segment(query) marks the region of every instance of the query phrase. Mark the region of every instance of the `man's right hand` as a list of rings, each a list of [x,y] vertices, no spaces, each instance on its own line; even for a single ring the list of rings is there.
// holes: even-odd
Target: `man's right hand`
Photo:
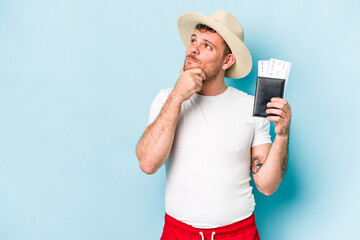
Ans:
[[[205,80],[206,80],[206,76],[204,71],[202,69],[198,68],[189,69],[184,71],[182,66],[179,78],[174,88],[173,93],[180,97],[182,101],[186,101],[187,100],[195,93],[200,91],[202,87],[204,79]]]
[[[202,81],[206,79],[205,72],[199,68],[185,70],[181,69],[180,76],[172,92],[166,101],[157,118],[154,122],[148,125],[138,144],[136,151],[139,161],[141,169],[148,174],[153,174],[165,163],[170,153],[174,139],[177,122],[181,109],[181,103],[189,99],[195,92],[199,92],[202,87]]]

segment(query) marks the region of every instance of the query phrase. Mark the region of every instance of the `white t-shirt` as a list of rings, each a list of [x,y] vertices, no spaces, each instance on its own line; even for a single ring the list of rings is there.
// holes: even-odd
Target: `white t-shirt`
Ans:
[[[229,86],[226,91],[216,96],[206,96],[195,94],[188,100],[183,102],[178,120],[175,136],[171,152],[166,164],[167,177],[166,188],[166,212],[171,216],[185,223],[198,228],[214,228],[230,224],[244,219],[250,216],[254,211],[255,203],[250,184],[251,147],[271,142],[269,133],[270,123],[264,118],[252,117],[254,97]],[[149,123],[155,121],[172,89],[160,90],[151,107]]]

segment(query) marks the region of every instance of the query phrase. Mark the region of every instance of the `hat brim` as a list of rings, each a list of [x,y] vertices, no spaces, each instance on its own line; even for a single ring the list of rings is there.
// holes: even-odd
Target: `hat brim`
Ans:
[[[191,36],[194,32],[195,28],[198,23],[204,24],[212,28],[221,35],[226,42],[230,48],[236,59],[236,61],[230,68],[225,71],[225,77],[230,78],[242,78],[246,76],[250,73],[252,66],[252,58],[250,53],[248,49],[242,41],[233,33],[221,24],[214,20],[213,18],[197,13],[188,12],[183,14],[179,16],[178,21],[178,27],[181,39],[186,48],[189,46],[190,42]]]

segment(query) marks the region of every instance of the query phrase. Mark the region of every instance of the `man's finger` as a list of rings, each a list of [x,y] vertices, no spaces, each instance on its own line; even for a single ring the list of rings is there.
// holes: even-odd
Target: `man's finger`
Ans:
[[[185,65],[185,64],[184,63],[181,69],[180,72],[181,75],[184,71]]]
[[[268,116],[266,119],[269,121],[273,121],[275,123],[279,122],[281,119],[281,117],[277,116]]]
[[[202,81],[204,80],[203,77],[198,74],[193,73],[195,74],[193,74],[194,79]]]
[[[200,76],[204,79],[202,80],[206,80],[207,77],[206,76],[205,72],[201,69],[200,68],[201,72],[200,70]]]
[[[202,69],[198,68],[195,68],[191,69],[187,70],[187,71],[198,74],[199,75],[204,79],[202,80],[206,80],[206,75],[204,71]]]
[[[201,82],[204,80],[200,79],[195,79],[195,83],[199,86],[202,87],[203,83]]]
[[[281,109],[286,112],[285,105],[284,103],[278,102],[269,102],[268,104],[267,102],[267,107],[270,108],[274,108]]]
[[[284,104],[288,104],[287,100],[286,100],[282,98],[273,97],[272,99],[271,97],[271,101],[275,102],[279,102]]]
[[[279,109],[271,108],[272,109],[267,109],[266,112],[267,114],[271,114],[279,116],[282,118],[286,117],[285,116],[285,112],[283,110]]]

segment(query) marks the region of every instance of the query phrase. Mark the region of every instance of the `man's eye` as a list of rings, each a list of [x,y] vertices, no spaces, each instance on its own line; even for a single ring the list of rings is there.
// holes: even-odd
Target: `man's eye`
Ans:
[[[195,39],[191,39],[191,43],[195,43],[196,42]]]
[[[210,50],[211,50],[211,46],[208,44],[206,44],[205,47]]]

